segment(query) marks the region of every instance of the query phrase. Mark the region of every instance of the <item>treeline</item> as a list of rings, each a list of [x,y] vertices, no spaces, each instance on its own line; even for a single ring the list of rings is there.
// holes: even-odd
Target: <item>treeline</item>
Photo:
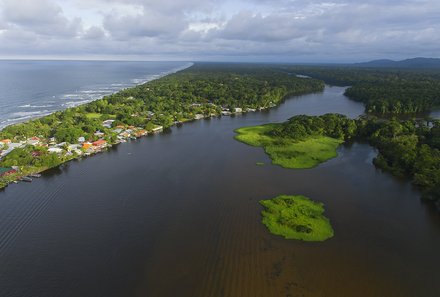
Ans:
[[[102,99],[78,107],[72,108],[24,123],[8,126],[0,132],[0,138],[21,139],[34,136],[45,137],[54,137],[59,141],[74,143],[78,137],[95,140],[94,133],[98,130],[104,132],[107,138],[116,137],[111,133],[112,129],[103,127],[102,120],[115,119],[113,126],[122,125],[141,127],[148,130],[155,125],[160,125],[166,128],[178,121],[192,120],[196,114],[202,114],[206,116],[217,115],[221,113],[222,108],[240,108],[249,109],[266,108],[277,104],[287,96],[321,91],[325,88],[323,81],[297,78],[286,73],[280,66],[268,65],[234,64],[208,64],[200,63],[185,70],[133,88],[127,89]]]
[[[302,115],[293,117],[269,133],[300,140],[311,135],[322,135],[345,140],[356,139],[367,141],[379,151],[378,155],[373,161],[376,166],[397,176],[412,178],[413,183],[421,189],[424,198],[435,201],[440,208],[440,120],[427,121],[421,120],[414,120],[400,121],[395,119],[389,120],[382,120],[364,117],[356,120],[350,119],[343,115],[335,114],[327,114],[322,116],[308,116]]]
[[[344,94],[353,100],[365,103],[367,113],[392,114],[415,113],[430,111],[435,108],[440,108],[440,73],[432,71],[379,69],[344,67],[314,67],[310,66],[306,67],[286,67],[287,71],[310,76],[314,78],[322,80],[329,84],[341,86],[350,86]]]

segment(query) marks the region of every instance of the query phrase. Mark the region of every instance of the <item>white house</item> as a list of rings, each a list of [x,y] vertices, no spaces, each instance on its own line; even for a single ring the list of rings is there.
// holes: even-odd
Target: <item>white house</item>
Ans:
[[[64,150],[58,147],[50,147],[48,150],[49,153],[54,153],[61,154],[63,151]]]
[[[107,120],[106,120],[102,122],[102,126],[107,128],[111,128],[113,123],[115,120],[109,120],[111,119]]]

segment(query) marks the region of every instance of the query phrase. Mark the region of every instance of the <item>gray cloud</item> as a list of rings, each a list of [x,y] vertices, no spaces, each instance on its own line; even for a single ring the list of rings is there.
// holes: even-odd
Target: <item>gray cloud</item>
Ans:
[[[18,2],[14,0],[3,0],[1,3],[2,17],[3,21],[24,30],[33,32],[37,34],[60,36],[75,36],[80,29],[81,25],[81,18],[74,18],[73,20],[69,20],[64,16],[60,7],[54,3],[47,0],[22,0]]]
[[[362,60],[372,58],[401,58],[413,56],[438,56],[440,42],[440,1],[434,0],[363,0],[335,0],[326,2],[315,0],[253,0],[229,1],[219,4],[212,0],[68,0],[62,1],[52,0],[0,0],[0,56],[17,55],[63,55],[74,56],[101,55],[118,57],[151,57],[172,58],[236,60],[335,61]]]

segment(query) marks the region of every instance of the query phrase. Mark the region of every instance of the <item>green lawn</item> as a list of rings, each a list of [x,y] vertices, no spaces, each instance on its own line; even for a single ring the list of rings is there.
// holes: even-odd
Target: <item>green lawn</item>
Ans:
[[[263,217],[262,222],[269,230],[273,234],[282,236],[287,239],[294,239],[306,241],[323,241],[329,238],[333,237],[334,233],[333,229],[328,219],[323,215],[324,207],[322,203],[315,202],[304,196],[300,195],[295,196],[281,195],[275,198],[267,200],[261,200],[260,204],[266,208],[262,212]]]
[[[97,119],[101,118],[102,114],[98,113],[87,113],[86,116],[87,118],[92,119]]]
[[[263,147],[266,153],[270,156],[273,164],[279,165],[285,168],[298,168],[296,169],[312,168],[328,160],[337,156],[337,147],[344,141],[324,136],[310,136],[309,138],[299,141],[288,138],[280,137],[274,137],[267,134],[270,131],[275,128],[278,124],[266,124],[266,125],[246,127],[237,129],[235,139],[252,146]]]

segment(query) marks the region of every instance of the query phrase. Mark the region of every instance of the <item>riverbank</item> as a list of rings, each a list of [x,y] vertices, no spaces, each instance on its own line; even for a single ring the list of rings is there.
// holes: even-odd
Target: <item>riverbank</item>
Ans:
[[[153,133],[157,133],[174,125],[180,125],[188,121],[220,116],[225,116],[267,109],[276,106],[288,96],[322,91],[325,85],[317,80],[292,77],[279,69],[266,65],[226,65],[197,64],[184,70],[147,83],[80,106],[66,109],[47,116],[24,123],[8,126],[0,132],[0,167],[15,169],[16,173],[2,180],[2,185],[9,183],[14,177],[19,178],[28,174],[29,168],[40,168],[35,171],[41,172],[43,168],[51,168],[70,160],[102,152],[108,147]]]

